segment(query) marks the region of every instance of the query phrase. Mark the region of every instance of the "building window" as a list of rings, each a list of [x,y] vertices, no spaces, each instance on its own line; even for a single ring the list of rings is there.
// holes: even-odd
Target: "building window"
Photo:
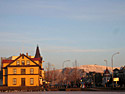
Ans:
[[[16,85],[16,78],[13,78],[13,85]]]
[[[25,74],[25,69],[21,69],[21,74]]]
[[[16,74],[16,69],[13,69],[13,74]]]
[[[20,63],[19,59],[18,61],[17,59],[17,65],[21,64]]]
[[[30,85],[33,85],[34,83],[34,79],[32,78],[30,78]]]
[[[22,65],[25,65],[25,61],[23,59],[22,61]]]
[[[34,73],[34,69],[32,67],[30,70],[30,74],[33,74]]]
[[[24,56],[22,56],[22,59],[24,59]]]
[[[30,61],[29,60],[26,61],[28,66],[29,64],[30,66]]]

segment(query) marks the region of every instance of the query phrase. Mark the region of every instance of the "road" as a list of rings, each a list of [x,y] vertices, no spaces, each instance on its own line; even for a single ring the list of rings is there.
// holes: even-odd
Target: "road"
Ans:
[[[43,91],[41,92],[0,92],[0,94],[125,94],[125,92],[101,92],[93,91],[95,92],[91,91]]]

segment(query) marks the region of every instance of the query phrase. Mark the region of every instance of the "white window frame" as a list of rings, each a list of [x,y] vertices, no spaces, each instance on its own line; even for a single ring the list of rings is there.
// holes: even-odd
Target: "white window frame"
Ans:
[[[34,74],[34,69],[32,67],[30,70],[30,74]]]
[[[17,79],[15,78],[13,78],[13,85],[16,85],[17,81]]]
[[[16,74],[17,72],[17,70],[15,69],[13,69],[13,74]]]
[[[34,78],[30,78],[30,85],[33,85],[34,83]]]
[[[16,63],[18,64],[16,65],[20,65],[20,61],[18,59]]]
[[[30,65],[30,61],[28,60],[26,61],[27,65]]]
[[[25,61],[23,59],[21,62],[21,65],[23,65],[22,63],[23,61],[25,66]]]

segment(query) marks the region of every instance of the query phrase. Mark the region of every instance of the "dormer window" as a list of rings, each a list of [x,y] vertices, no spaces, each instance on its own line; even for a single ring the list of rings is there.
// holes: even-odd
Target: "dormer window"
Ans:
[[[18,66],[20,63],[20,61],[18,59],[16,63],[17,63]]]
[[[23,59],[22,61],[22,65],[25,65],[25,61]]]
[[[24,59],[24,56],[22,56],[22,59]]]
[[[26,61],[27,65],[30,65],[30,61],[28,60]]]

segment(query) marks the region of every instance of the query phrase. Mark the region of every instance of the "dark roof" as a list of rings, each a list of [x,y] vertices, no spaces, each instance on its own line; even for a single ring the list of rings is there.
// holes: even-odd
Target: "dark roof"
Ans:
[[[40,58],[42,61],[42,58],[40,54],[39,46],[37,45],[35,56],[35,58]]]
[[[125,71],[125,66],[120,68],[119,73],[121,73]]]
[[[30,58],[31,60],[35,61],[38,60],[36,61],[41,61],[40,58]]]
[[[40,58],[41,57],[38,45],[37,46],[35,56],[35,58]]]
[[[116,68],[112,71],[118,71],[120,70]]]
[[[110,74],[109,69],[108,71],[107,67],[104,73],[105,74]]]
[[[13,60],[2,60],[2,63],[9,63],[13,62]]]

